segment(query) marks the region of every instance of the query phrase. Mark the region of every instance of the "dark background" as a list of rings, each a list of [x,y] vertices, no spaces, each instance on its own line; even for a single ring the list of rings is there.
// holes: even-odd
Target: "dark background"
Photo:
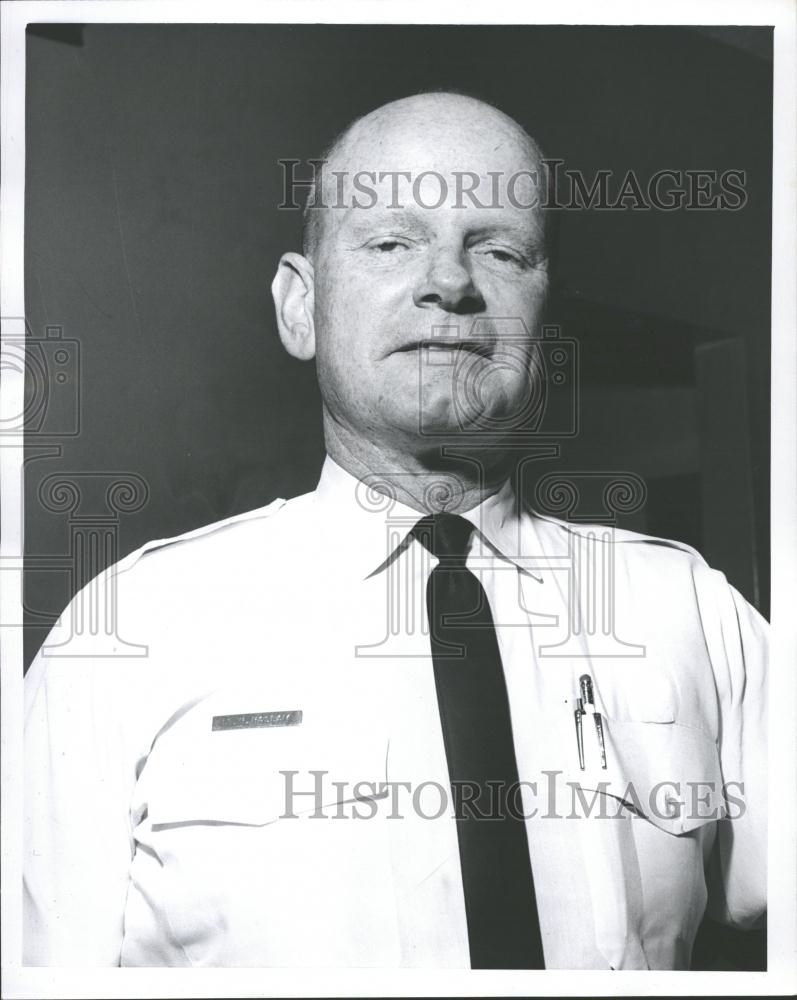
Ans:
[[[276,335],[269,286],[281,251],[300,248],[300,214],[276,209],[282,198],[281,158],[310,159],[349,121],[386,101],[428,88],[454,87],[491,101],[524,124],[551,157],[591,178],[601,168],[646,179],[658,169],[745,170],[748,201],[741,211],[581,211],[560,213],[558,275],[550,317],[579,347],[581,432],[539,471],[630,471],[645,480],[645,506],[621,519],[623,526],[692,543],[766,614],[768,609],[769,364],[772,77],[770,28],[172,25],[30,26],[27,53],[26,318],[42,371],[31,371],[26,478],[26,657],[29,661],[53,620],[87,576],[153,537],[169,536],[314,487],[324,454],[314,370],[284,355]],[[763,935],[722,935],[707,924],[696,948],[696,967],[763,968]],[[146,486],[128,514],[107,503],[107,486],[127,474]],[[107,542],[78,566],[75,538],[84,527],[98,526]],[[80,494],[60,505],[52,476],[77,481]],[[70,355],[58,384],[55,333]]]

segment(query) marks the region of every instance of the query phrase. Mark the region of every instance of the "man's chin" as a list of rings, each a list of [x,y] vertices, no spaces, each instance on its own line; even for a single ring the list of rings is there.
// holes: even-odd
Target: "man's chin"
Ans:
[[[436,398],[428,398],[423,400],[417,425],[422,436],[453,438],[469,437],[494,434],[500,429],[502,421],[487,409],[474,405],[475,400],[467,400],[455,401],[450,394],[441,395]]]
[[[456,437],[467,431],[471,422],[463,419],[463,415],[449,392],[432,392],[423,393],[417,416],[417,429],[420,437],[441,438]]]
[[[475,400],[456,400],[451,392],[431,390],[424,393],[420,402],[416,393],[413,399],[398,393],[394,400],[393,414],[386,424],[412,444],[413,451],[428,446],[432,448],[439,445],[472,443],[477,444],[480,438],[495,440],[504,437],[505,418],[489,409],[480,408],[474,404]]]

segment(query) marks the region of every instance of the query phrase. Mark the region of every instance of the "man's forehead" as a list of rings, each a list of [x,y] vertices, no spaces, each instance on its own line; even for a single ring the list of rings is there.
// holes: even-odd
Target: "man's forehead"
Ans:
[[[505,172],[539,168],[540,158],[534,145],[519,129],[514,132],[504,126],[491,129],[467,129],[450,122],[437,128],[433,122],[408,121],[405,126],[393,121],[382,126],[375,122],[369,129],[354,133],[333,151],[324,169],[328,176],[338,173],[348,175],[366,173],[381,177],[410,171],[415,174],[426,170],[450,176],[466,173],[484,177],[493,172]]]
[[[325,164],[316,178],[316,196],[321,193],[314,210],[308,200],[307,220],[315,233],[323,215],[325,228],[330,220],[323,206],[341,208],[344,214],[334,212],[338,229],[352,210],[370,209],[372,223],[379,209],[393,211],[393,222],[399,222],[396,211],[407,208],[427,212],[449,208],[467,212],[477,208],[483,212],[524,213],[519,223],[529,229],[530,217],[546,199],[547,177],[539,148],[519,124],[497,109],[473,98],[451,94],[425,94],[387,104],[355,122],[328,151]],[[530,228],[538,228],[536,218]]]
[[[335,169],[328,174],[323,185],[323,198],[316,208],[310,207],[308,212],[325,214],[326,223],[353,233],[386,224],[394,228],[421,229],[426,227],[459,226],[470,229],[501,226],[525,232],[541,227],[540,215],[545,201],[545,182],[539,167],[521,162],[507,168],[493,171],[447,170],[424,165],[417,169],[395,170],[357,170]]]

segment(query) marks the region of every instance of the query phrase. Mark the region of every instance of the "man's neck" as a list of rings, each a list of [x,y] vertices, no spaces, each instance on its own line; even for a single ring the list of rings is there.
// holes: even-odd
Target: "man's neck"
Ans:
[[[470,510],[498,490],[507,477],[507,471],[501,463],[488,466],[476,452],[458,449],[453,443],[415,452],[402,450],[384,442],[357,437],[325,414],[324,426],[326,449],[331,459],[351,475],[370,484],[376,489],[423,513],[435,513],[444,510],[451,513],[461,513]]]

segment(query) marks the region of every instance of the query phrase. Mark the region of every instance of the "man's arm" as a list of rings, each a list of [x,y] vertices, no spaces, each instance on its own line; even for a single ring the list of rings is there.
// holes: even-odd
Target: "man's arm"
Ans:
[[[136,710],[129,683],[138,663],[138,678],[141,682],[141,660],[85,655],[70,657],[46,655],[68,635],[72,613],[79,596],[64,613],[25,678],[23,960],[27,965],[60,966],[89,965],[118,966],[123,934],[123,919],[133,847],[129,804],[136,777],[137,754],[126,722]]]
[[[706,628],[716,680],[721,712],[719,749],[729,817],[720,821],[709,872],[708,912],[715,920],[744,928],[754,927],[762,922],[766,912],[768,780],[767,737],[767,708],[768,624],[718,572],[709,571],[712,610],[721,627]]]

